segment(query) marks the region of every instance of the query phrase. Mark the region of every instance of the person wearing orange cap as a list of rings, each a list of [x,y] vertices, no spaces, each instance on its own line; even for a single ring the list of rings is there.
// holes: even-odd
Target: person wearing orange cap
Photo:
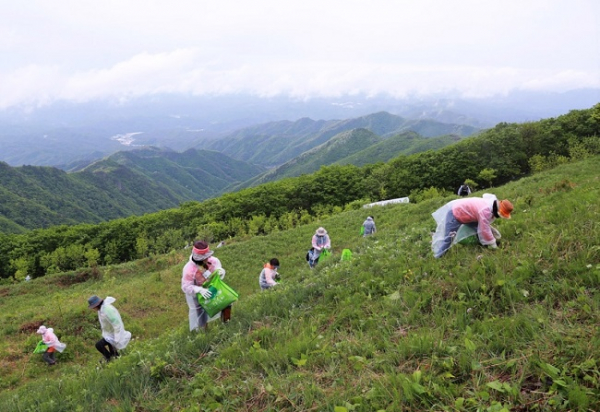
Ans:
[[[491,223],[497,218],[501,217],[510,220],[513,207],[511,202],[507,200],[498,200],[494,194],[484,194],[481,198],[477,197],[458,199],[450,202],[440,208],[432,214],[433,217],[437,223],[437,228],[432,240],[432,250],[436,258],[442,257],[453,244],[453,240],[461,224],[476,224],[478,237],[481,244],[493,248],[497,248],[497,242],[491,227]]]

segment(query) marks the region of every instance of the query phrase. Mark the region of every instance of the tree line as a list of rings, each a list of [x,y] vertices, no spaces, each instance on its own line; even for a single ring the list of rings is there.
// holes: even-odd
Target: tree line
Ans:
[[[413,202],[454,192],[465,181],[483,187],[495,186],[556,165],[600,153],[600,103],[589,109],[572,111],[562,116],[529,123],[501,123],[477,136],[466,139],[437,151],[430,151],[408,156],[400,156],[388,162],[357,167],[352,165],[322,167],[318,172],[268,183],[201,202],[185,202],[177,208],[95,224],[64,225],[17,234],[0,234],[0,278],[6,282],[53,273],[124,262],[182,248],[198,236],[214,242],[234,237],[263,235],[279,230],[286,230],[349,208],[359,208],[363,203],[391,198],[409,196]]]

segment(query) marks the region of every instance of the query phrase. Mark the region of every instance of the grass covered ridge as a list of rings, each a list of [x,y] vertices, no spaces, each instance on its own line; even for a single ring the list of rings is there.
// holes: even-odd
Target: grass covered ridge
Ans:
[[[100,273],[51,275],[23,284],[0,287],[0,333],[4,343],[0,353],[0,403],[3,411],[241,411],[366,411],[439,410],[458,411],[595,410],[600,402],[600,293],[600,158],[565,165],[491,190],[500,198],[512,199],[516,209],[512,219],[495,223],[503,235],[501,248],[496,251],[474,246],[454,246],[441,260],[432,258],[429,236],[436,226],[430,214],[451,198],[438,198],[415,204],[345,212],[312,225],[237,242],[215,251],[227,270],[226,281],[241,293],[230,324],[211,323],[208,334],[190,334],[187,330],[187,307],[180,289],[180,275],[187,251],[100,269]],[[135,337],[122,358],[102,368],[93,344],[100,336],[95,312],[87,310],[86,298],[92,294],[115,296],[126,326]],[[38,337],[31,328],[41,322],[53,327],[68,347],[55,368],[47,368],[38,355],[30,354]],[[314,231],[320,224],[330,232],[335,256],[311,271],[303,258]],[[274,290],[260,293],[257,279],[263,262],[276,255],[280,260],[283,283]],[[375,215],[378,235],[365,239],[359,236],[360,225],[368,213]],[[351,262],[339,262],[342,248],[353,250]]]

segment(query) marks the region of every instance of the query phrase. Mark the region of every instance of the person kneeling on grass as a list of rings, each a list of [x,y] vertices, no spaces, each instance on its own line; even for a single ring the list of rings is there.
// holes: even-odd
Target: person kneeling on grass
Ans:
[[[319,227],[316,231],[312,238],[312,249],[311,247],[312,254],[309,260],[309,266],[312,268],[318,263],[320,255],[324,249],[330,250],[331,246],[331,241],[329,236],[327,232],[323,227]]]
[[[62,353],[66,347],[66,344],[60,342],[57,337],[54,333],[52,328],[48,328],[42,324],[36,333],[41,334],[43,343],[48,347],[46,351],[42,354],[43,361],[46,361],[49,366],[56,365],[55,355],[56,350],[57,351]]]
[[[269,261],[270,262],[265,264],[259,276],[259,285],[263,291],[271,288],[277,284],[276,280],[280,279],[279,278],[278,269],[280,264],[278,258],[274,258]]]
[[[120,356],[118,350],[124,349],[128,344],[131,338],[131,333],[125,330],[119,311],[111,304],[117,300],[110,296],[103,300],[95,295],[88,299],[88,308],[92,309],[97,311],[102,333],[102,339],[97,342],[95,346],[98,351],[104,356],[104,361],[108,362]]]

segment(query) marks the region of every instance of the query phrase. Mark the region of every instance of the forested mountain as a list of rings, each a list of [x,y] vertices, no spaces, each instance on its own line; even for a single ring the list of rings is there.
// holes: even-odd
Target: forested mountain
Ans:
[[[320,166],[340,162],[345,158],[382,142],[399,131],[410,129],[426,137],[442,135],[451,132],[467,135],[476,131],[475,127],[446,124],[428,120],[409,120],[383,112],[347,120],[315,121],[307,118],[292,122],[276,122],[243,129],[226,138],[213,142],[214,150],[188,150],[182,153],[171,150],[147,147],[119,152],[90,164],[85,160],[62,167],[74,173],[65,173],[49,167],[27,167],[12,168],[5,164],[0,179],[0,193],[6,192],[0,201],[0,230],[9,233],[61,224],[93,223],[170,208],[188,200],[203,200],[225,192],[279,179],[317,171]],[[352,160],[344,163],[365,164],[388,160],[402,151],[379,153],[375,150],[365,152],[356,162]],[[262,165],[279,165],[285,162],[289,163],[266,172]],[[393,149],[391,142],[386,148]]]
[[[358,208],[371,201],[409,196],[413,204],[441,195],[453,195],[461,183],[470,178],[474,188],[483,189],[500,185],[557,165],[594,156],[590,164],[597,168],[600,151],[600,103],[590,109],[572,111],[566,115],[531,123],[517,124],[502,123],[477,135],[438,150],[397,157],[388,162],[360,167],[352,165],[333,165],[320,168],[318,172],[271,182],[199,202],[187,202],[175,208],[141,216],[133,216],[93,225],[60,226],[18,234],[0,234],[0,278],[22,277],[26,274],[36,277],[55,272],[76,269],[82,266],[123,262],[179,248],[199,236],[214,241],[249,235],[254,236],[287,229],[308,222],[317,217],[347,208]],[[530,194],[524,193],[524,203],[529,204]],[[561,182],[562,186],[570,186],[570,182]]]
[[[344,132],[333,137],[326,142],[277,167],[271,169],[247,181],[229,188],[233,191],[284,178],[297,176],[317,171],[321,166],[335,164],[344,165],[351,164],[357,166],[385,162],[400,155],[407,155],[441,148],[459,141],[462,137],[455,135],[450,135],[433,138],[424,138],[413,132],[405,132],[386,138],[380,137],[367,129],[360,128]]]
[[[413,131],[424,137],[434,137],[452,134],[460,136],[468,136],[480,131],[477,128],[465,125],[447,124],[429,120],[410,120],[385,112],[380,112],[347,120],[315,121],[307,118],[292,122],[286,121],[269,123],[242,129],[212,143],[208,147],[222,152],[234,158],[266,166],[273,166],[280,165],[324,143],[337,134],[354,129],[364,128],[383,138],[407,131]]]
[[[134,151],[120,152],[86,167],[83,171],[97,174],[101,173],[110,174],[116,167],[123,166],[149,179],[158,185],[167,189],[182,201],[206,199],[220,193],[230,184],[246,180],[262,172],[264,168],[231,158],[219,152],[214,151],[190,149],[182,153],[154,148],[147,148]]]
[[[436,150],[457,142],[462,138],[457,135],[448,135],[439,137],[425,138],[414,132],[404,132],[381,141],[358,152],[340,160],[334,163],[342,165],[349,164],[360,166],[380,162],[386,162],[400,155],[408,155],[427,151],[428,150]]]
[[[0,231],[10,233],[62,224],[93,223],[175,207],[183,202],[191,200],[202,200],[215,196],[232,183],[246,180],[262,171],[262,167],[249,165],[217,152],[190,149],[184,153],[149,148],[136,151],[121,152],[92,164],[79,172],[67,173],[57,168],[32,166],[12,167],[0,161]]]
[[[333,137],[326,142],[318,146],[303,153],[299,156],[248,181],[235,187],[239,189],[288,177],[292,177],[317,171],[323,165],[333,164],[351,155],[364,150],[382,141],[383,139],[367,129],[361,128],[343,132]]]

